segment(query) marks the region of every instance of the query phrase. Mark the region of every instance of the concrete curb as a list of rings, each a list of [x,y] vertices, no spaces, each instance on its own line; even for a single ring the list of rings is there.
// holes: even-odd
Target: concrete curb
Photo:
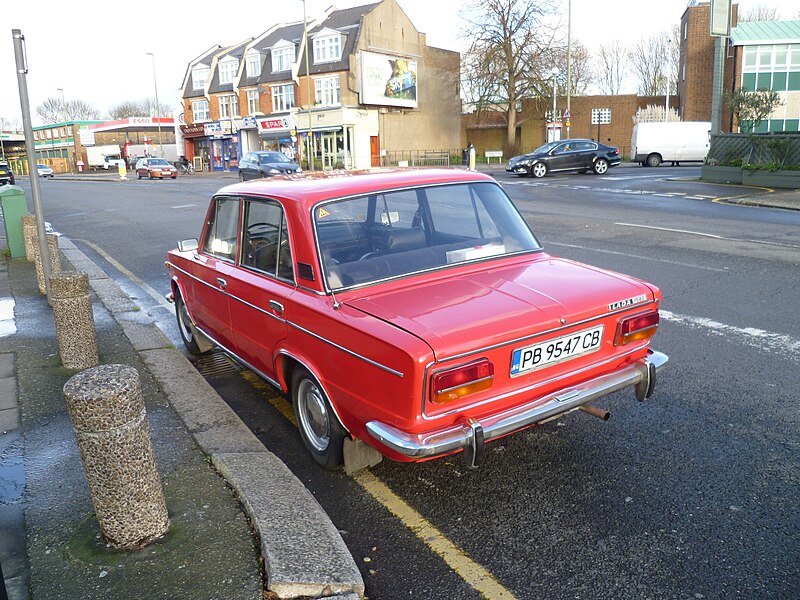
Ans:
[[[359,570],[338,531],[314,497],[280,460],[269,452],[187,359],[145,313],[140,312],[128,295],[68,239],[62,236],[59,240],[60,249],[73,265],[90,273],[90,287],[120,325],[128,338],[199,446],[235,491],[260,538],[267,579],[267,588],[281,598],[290,598],[314,596],[357,598],[364,594],[364,583]]]

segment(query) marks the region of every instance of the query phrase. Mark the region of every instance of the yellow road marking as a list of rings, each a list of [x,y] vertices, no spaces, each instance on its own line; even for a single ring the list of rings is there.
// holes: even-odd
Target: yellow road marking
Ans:
[[[252,371],[246,369],[241,372],[241,376],[258,390],[262,392],[268,393],[267,399],[270,403],[276,409],[295,426],[297,426],[292,406],[282,395],[278,393],[275,387],[265,381]]]
[[[99,246],[87,240],[75,239],[89,246],[104,258],[108,262],[127,278],[134,282],[138,286],[161,306],[171,311],[173,310],[172,305],[165,299],[164,295],[158,292],[112,257]]]
[[[465,552],[452,542],[432,524],[416,511],[371,472],[365,469],[352,475],[354,481],[388,510],[399,519],[402,524],[435,553],[468,584],[485,597],[492,600],[514,600],[515,596],[497,581],[490,572],[467,556]],[[266,393],[268,401],[292,423],[297,426],[292,407],[281,394],[276,393],[276,389],[253,372],[245,369],[241,372],[241,376],[258,390]]]
[[[363,470],[353,475],[353,479],[366,491],[382,504],[422,541],[437,554],[466,582],[485,597],[491,599],[515,599],[514,595],[497,581],[491,573],[468,557],[459,547],[445,537],[442,533],[397,495],[385,484],[369,471]]]

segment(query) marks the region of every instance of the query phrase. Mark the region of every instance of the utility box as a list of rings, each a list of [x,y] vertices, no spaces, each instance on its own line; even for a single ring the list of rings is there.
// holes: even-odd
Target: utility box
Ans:
[[[21,258],[26,256],[23,231],[22,217],[28,214],[26,197],[22,188],[12,185],[8,185],[0,188],[0,206],[2,207],[3,219],[5,226],[5,232],[12,258]]]

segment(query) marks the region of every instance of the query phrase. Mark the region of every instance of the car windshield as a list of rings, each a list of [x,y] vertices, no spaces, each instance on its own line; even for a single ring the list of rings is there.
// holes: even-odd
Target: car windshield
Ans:
[[[429,270],[449,267],[461,263],[492,259],[541,248],[527,224],[502,189],[494,183],[480,182],[425,187],[359,196],[317,205],[313,212],[321,260],[329,289],[334,290],[367,284]]]
[[[532,151],[532,153],[546,153],[548,152],[557,146],[560,142],[550,142]]]
[[[274,152],[270,153],[264,154],[259,155],[259,163],[263,165],[263,164],[276,163],[287,163],[291,161],[287,158],[285,154],[278,152]]]
[[[160,158],[151,158],[153,159],[148,159],[147,164],[151,166],[169,166],[170,164],[169,162],[164,159]]]

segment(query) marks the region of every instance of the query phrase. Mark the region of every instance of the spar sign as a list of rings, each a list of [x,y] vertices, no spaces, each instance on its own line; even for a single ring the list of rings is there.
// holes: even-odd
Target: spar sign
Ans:
[[[259,133],[288,131],[292,126],[291,119],[288,117],[278,117],[274,118],[257,118],[257,124]]]

